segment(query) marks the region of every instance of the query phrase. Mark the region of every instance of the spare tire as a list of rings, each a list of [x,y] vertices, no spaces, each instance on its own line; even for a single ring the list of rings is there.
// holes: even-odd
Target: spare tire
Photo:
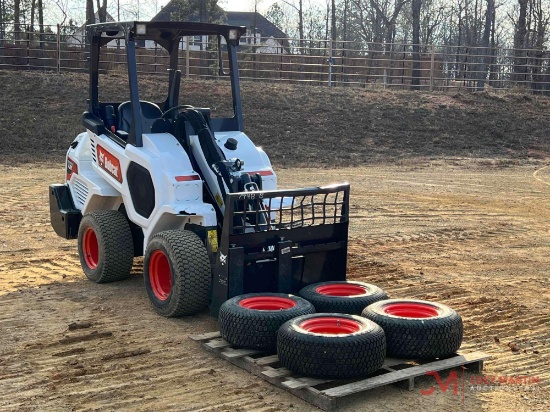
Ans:
[[[330,281],[312,284],[300,290],[299,295],[312,303],[318,313],[343,313],[360,315],[363,309],[367,306],[375,302],[389,298],[387,294],[377,286],[363,282],[355,281]]]
[[[366,376],[379,369],[384,363],[386,349],[384,332],[381,327],[366,319],[358,316],[342,314],[317,313],[310,315],[305,315],[291,320],[282,325],[277,334],[277,353],[281,364],[292,371],[302,375],[320,378],[335,379],[346,379]]]
[[[405,299],[390,299],[372,303],[362,312],[362,316],[367,318],[378,324],[383,328],[386,335],[387,349],[388,356],[403,358],[438,358],[454,354],[461,346],[463,334],[463,325],[462,320],[458,313],[449,307],[439,303],[419,300]]]
[[[297,296],[287,294],[267,293],[253,293],[233,297],[222,304],[219,313],[220,332],[223,339],[238,347],[275,352],[277,331],[282,324],[295,317],[316,312],[313,305],[306,300]]]

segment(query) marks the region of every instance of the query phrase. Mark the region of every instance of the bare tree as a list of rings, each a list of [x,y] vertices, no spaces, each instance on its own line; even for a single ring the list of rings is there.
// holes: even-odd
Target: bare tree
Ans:
[[[527,66],[526,65],[526,53],[524,49],[526,43],[527,31],[527,12],[528,0],[518,0],[519,8],[519,15],[515,26],[514,43],[514,67],[513,71],[514,73],[513,77],[514,81],[518,81],[525,80]]]
[[[486,0],[486,4],[485,23],[482,40],[482,56],[483,62],[479,65],[478,70],[478,78],[477,87],[478,91],[483,90],[485,82],[487,75],[487,69],[489,65],[490,61],[490,55],[489,51],[490,39],[492,23],[495,12],[495,0]]]
[[[21,35],[20,19],[20,10],[21,12],[20,5],[20,0],[14,0],[14,4],[13,8],[14,12],[14,37],[16,41],[20,39]]]
[[[100,23],[101,22],[106,22],[107,12],[107,0],[102,0],[102,4],[101,5],[100,0],[97,0],[97,11]]]
[[[93,24],[95,23],[95,18],[94,5],[93,0],[86,0],[86,25]]]
[[[43,49],[44,47],[44,13],[43,0],[37,0],[38,11],[38,15],[40,39],[40,48]]]
[[[543,67],[544,46],[550,22],[550,11],[548,8],[548,3],[543,2],[543,0],[532,0],[532,11],[534,23],[534,35],[535,39],[533,48],[535,49],[532,63],[533,79],[533,83],[532,87],[536,93],[540,93],[544,86],[543,84],[544,80]]]
[[[337,39],[337,31],[336,10],[336,4],[335,0],[332,0],[331,11],[331,38],[334,43]]]
[[[33,31],[34,29],[35,16],[36,4],[36,0],[31,0],[30,7],[31,7],[30,22],[29,27],[29,31]]]
[[[61,26],[64,26],[66,24],[68,17],[68,12],[69,14],[68,7],[68,1],[70,0],[54,0],[53,2],[58,9],[61,13],[63,17],[62,21],[60,23]]]
[[[413,51],[412,74],[411,85],[411,89],[416,90],[420,89],[420,81],[421,77],[420,64],[420,19],[422,4],[422,0],[412,0],[412,23]]]
[[[4,33],[4,0],[0,0],[0,45],[3,41],[5,36]]]
[[[391,50],[391,44],[395,41],[397,22],[403,8],[410,0],[352,0],[354,14],[362,36],[365,41],[379,43],[384,43],[388,44]]]
[[[295,4],[295,1],[282,0],[282,4],[283,3],[289,6],[297,11],[298,15],[298,24],[299,46],[300,54],[304,54],[304,15],[303,0],[298,0],[298,5]]]

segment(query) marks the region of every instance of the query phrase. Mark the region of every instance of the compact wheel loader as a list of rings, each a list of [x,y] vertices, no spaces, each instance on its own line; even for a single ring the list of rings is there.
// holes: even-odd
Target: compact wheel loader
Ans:
[[[277,177],[267,156],[244,132],[236,50],[246,27],[184,22],[111,22],[87,26],[87,40],[90,46],[88,107],[81,117],[86,131],[76,137],[66,153],[66,183],[51,185],[49,189],[51,224],[58,235],[67,239],[78,239],[78,250],[83,271],[92,282],[101,283],[121,280],[130,276],[134,256],[143,256],[145,286],[155,311],[167,317],[191,315],[209,307],[212,315],[217,317],[221,303],[243,293],[264,292],[296,293],[303,287],[316,282],[345,280],[349,213],[349,184],[289,190],[277,190]],[[232,116],[218,117],[209,108],[195,107],[180,99],[181,72],[180,67],[183,39],[214,39],[207,47],[217,55],[216,64],[220,79],[228,81],[231,87]],[[169,63],[165,100],[159,103],[140,99],[136,48],[154,44],[167,51]],[[126,101],[100,101],[99,96],[100,77],[105,75],[100,57],[115,42],[126,52],[128,96]]]

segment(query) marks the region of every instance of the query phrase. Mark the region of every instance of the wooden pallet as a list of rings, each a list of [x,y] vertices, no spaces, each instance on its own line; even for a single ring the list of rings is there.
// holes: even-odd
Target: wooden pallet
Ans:
[[[300,376],[281,366],[276,354],[269,354],[256,350],[235,348],[228,342],[222,339],[219,332],[189,336],[194,340],[203,344],[203,347],[217,356],[251,373],[260,377],[278,387],[285,390],[325,411],[333,411],[337,409],[339,401],[349,396],[378,387],[390,384],[397,384],[411,390],[415,388],[415,379],[425,376],[428,371],[441,371],[463,366],[473,372],[482,372],[484,361],[492,357],[481,352],[459,353],[441,360],[415,361],[391,358],[386,359],[381,369],[369,377],[364,379],[343,381],[339,380],[320,379]]]

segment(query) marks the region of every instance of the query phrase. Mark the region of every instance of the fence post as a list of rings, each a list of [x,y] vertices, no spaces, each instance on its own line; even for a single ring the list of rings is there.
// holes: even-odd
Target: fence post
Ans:
[[[333,41],[331,37],[329,44],[329,57],[328,61],[329,65],[328,80],[328,86],[331,87],[332,87],[332,72],[334,59],[333,58]]]
[[[27,66],[27,70],[30,70],[30,31],[28,27],[24,30],[26,30],[26,48]]]
[[[189,36],[186,36],[186,78],[189,78],[190,76],[190,60],[189,62],[190,56],[190,40]]]
[[[431,47],[431,54],[430,73],[430,86],[429,88],[430,92],[433,92],[434,86],[434,80],[435,60],[435,45],[432,44]]]
[[[61,28],[60,24],[57,24],[56,46],[57,60],[57,73],[60,74],[60,62],[61,60],[60,39],[61,33],[60,35]]]

